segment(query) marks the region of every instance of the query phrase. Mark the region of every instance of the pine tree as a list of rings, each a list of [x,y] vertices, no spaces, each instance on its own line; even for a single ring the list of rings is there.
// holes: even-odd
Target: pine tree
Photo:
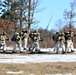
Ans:
[[[30,28],[32,24],[35,23],[34,14],[35,13],[35,10],[37,6],[38,0],[5,0],[2,5],[3,8],[1,9],[3,13],[6,13],[7,12],[7,14],[10,14],[9,16],[6,16],[6,19],[8,19],[14,21],[17,24],[18,23],[20,24],[20,31],[23,25],[23,27],[26,27],[27,26],[29,32],[30,32]],[[24,20],[25,21],[25,24],[22,24]],[[12,15],[10,16],[10,15]]]

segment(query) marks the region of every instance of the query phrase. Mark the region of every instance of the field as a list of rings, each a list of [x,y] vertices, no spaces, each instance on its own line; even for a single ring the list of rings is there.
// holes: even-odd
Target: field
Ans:
[[[9,51],[7,51],[4,53],[3,54],[1,50],[0,53],[0,75],[76,75],[76,52],[72,53],[64,54],[59,54],[51,53],[47,54],[49,53],[46,54],[45,52],[40,54],[27,54],[24,50],[24,53],[19,53],[19,51],[17,51],[17,53],[12,54],[11,51],[7,50]],[[49,48],[48,51],[50,50]],[[45,51],[44,49],[43,51]]]
[[[0,64],[0,75],[76,75],[76,63],[64,63],[58,62],[60,63],[35,63],[21,64]]]

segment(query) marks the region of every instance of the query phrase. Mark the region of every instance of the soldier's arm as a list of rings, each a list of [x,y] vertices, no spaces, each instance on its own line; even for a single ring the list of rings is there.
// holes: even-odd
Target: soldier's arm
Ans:
[[[16,41],[19,41],[20,39],[20,37],[18,35],[16,38]]]
[[[38,37],[39,41],[43,41],[43,40],[40,35],[40,34],[39,32]]]
[[[8,41],[10,39],[6,36],[5,35],[5,39]]]
[[[25,39],[27,34],[25,32],[22,37],[22,41],[23,40]]]
[[[22,36],[22,40],[24,40],[25,36]]]

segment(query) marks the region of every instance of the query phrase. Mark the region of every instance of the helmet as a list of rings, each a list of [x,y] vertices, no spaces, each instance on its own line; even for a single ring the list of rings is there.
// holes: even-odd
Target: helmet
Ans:
[[[56,34],[59,34],[59,32],[56,32]]]
[[[34,30],[35,33],[38,33],[38,30]]]

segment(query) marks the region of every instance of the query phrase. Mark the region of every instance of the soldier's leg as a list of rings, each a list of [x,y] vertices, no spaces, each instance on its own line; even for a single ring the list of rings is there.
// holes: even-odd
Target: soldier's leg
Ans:
[[[3,52],[5,52],[6,48],[6,44],[4,44],[3,47]]]
[[[2,47],[2,42],[0,40],[0,47]]]
[[[18,43],[18,47],[20,51],[20,53],[23,53],[23,51],[21,43]]]
[[[14,51],[16,50],[17,44],[15,41],[14,46],[12,52],[12,53],[16,53]]]
[[[55,43],[54,51],[58,50],[57,49],[57,43]]]
[[[69,41],[67,41],[67,52],[71,52],[71,42]]]
[[[5,49],[5,45],[1,45],[3,46],[3,52],[5,52],[4,47]]]
[[[37,42],[35,46],[35,50],[36,52],[40,52],[39,43]]]
[[[67,42],[65,42],[65,53],[67,53]]]
[[[66,53],[70,52],[69,51],[69,41],[67,39],[66,46]]]
[[[55,47],[56,51],[56,54],[58,54],[59,50],[59,45],[60,45],[58,41],[56,44],[56,49]]]
[[[3,50],[4,53],[6,49],[6,43],[4,42],[2,42]]]
[[[62,54],[66,53],[65,52],[65,44],[62,44]]]
[[[33,51],[35,47],[35,43],[32,43],[30,47],[29,46],[29,51],[33,52]]]
[[[25,50],[29,49],[27,47],[27,39],[24,39],[24,50]]]
[[[74,46],[72,41],[71,46],[71,52],[74,52]]]

